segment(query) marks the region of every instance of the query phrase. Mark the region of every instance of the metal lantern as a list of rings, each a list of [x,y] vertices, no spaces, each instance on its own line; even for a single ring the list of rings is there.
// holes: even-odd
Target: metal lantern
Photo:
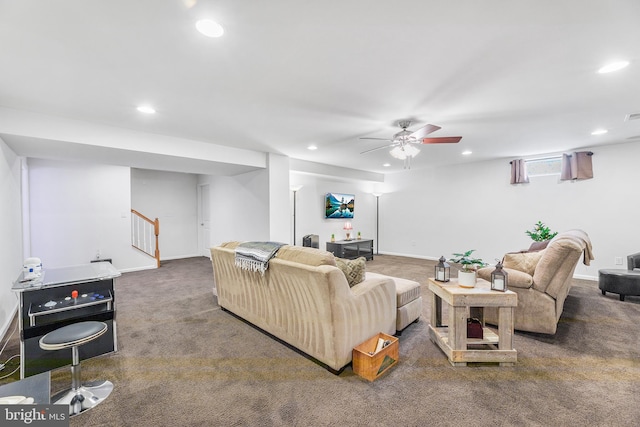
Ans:
[[[491,274],[491,290],[495,290],[503,292],[507,290],[508,280],[508,274],[505,270],[504,272],[502,263],[498,261],[495,269]]]
[[[445,257],[441,256],[438,263],[435,267],[435,280],[442,282],[448,282],[450,279],[450,265],[446,261]]]

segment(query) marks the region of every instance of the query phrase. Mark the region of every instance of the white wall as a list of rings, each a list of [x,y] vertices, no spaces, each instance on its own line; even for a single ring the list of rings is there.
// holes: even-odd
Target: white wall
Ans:
[[[151,219],[158,218],[160,223],[159,245],[161,260],[198,256],[197,195],[197,187],[198,179],[197,175],[190,174],[139,169],[131,169],[131,204],[132,208]]]
[[[130,217],[131,201],[130,169],[126,167],[36,159],[29,159],[29,187],[31,255],[41,258],[44,268],[50,268],[82,264],[95,259],[99,250],[101,258],[112,258],[115,267],[122,271],[154,267],[156,261],[131,247],[131,221]]]
[[[211,215],[210,234],[210,245],[215,246],[226,241],[265,241],[270,239],[269,198],[269,178],[267,169],[238,175],[225,177],[205,175],[199,176],[199,184],[210,184],[210,211]]]
[[[291,242],[291,219],[287,213],[286,208],[289,203],[290,186],[289,183],[289,158],[285,156],[270,153],[268,156],[268,169],[269,183],[268,187],[269,197],[269,240],[274,241],[287,243]]]
[[[0,235],[2,239],[0,246],[0,337],[3,337],[18,306],[17,296],[11,289],[13,283],[17,278],[21,271],[23,259],[23,254],[21,210],[21,160],[0,138]]]
[[[594,179],[575,182],[560,182],[558,176],[533,177],[528,185],[509,185],[509,159],[482,162],[390,175],[385,183],[388,193],[381,197],[381,220],[386,225],[381,231],[381,245],[385,252],[415,256],[436,257],[475,248],[476,254],[488,262],[493,262],[506,252],[528,248],[532,240],[525,234],[539,219],[556,231],[578,228],[587,232],[592,241],[595,258],[590,267],[579,264],[575,274],[581,277],[597,278],[599,268],[627,268],[614,265],[614,257],[622,257],[640,250],[640,229],[637,222],[639,202],[630,190],[640,181],[640,170],[637,166],[640,150],[639,142],[593,148]]]

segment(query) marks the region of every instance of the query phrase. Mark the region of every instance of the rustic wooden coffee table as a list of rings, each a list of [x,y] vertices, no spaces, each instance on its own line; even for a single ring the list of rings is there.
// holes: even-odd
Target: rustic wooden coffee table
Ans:
[[[517,361],[517,351],[513,348],[514,316],[514,309],[517,305],[517,294],[511,291],[502,292],[491,290],[489,282],[479,278],[475,288],[465,288],[458,286],[457,279],[453,279],[449,282],[439,282],[429,277],[428,283],[431,301],[431,321],[429,327],[429,334],[432,341],[439,346],[446,355],[453,366],[465,366],[470,362],[497,362],[502,366],[513,366]],[[467,338],[467,320],[470,316],[479,318],[483,325],[483,339]],[[498,311],[498,333],[485,325],[482,316],[483,307],[496,307]],[[442,300],[448,305],[448,326],[443,325],[442,318]]]

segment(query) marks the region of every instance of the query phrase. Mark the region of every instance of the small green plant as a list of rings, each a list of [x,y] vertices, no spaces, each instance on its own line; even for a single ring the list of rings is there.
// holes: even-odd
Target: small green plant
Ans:
[[[557,232],[552,232],[545,224],[539,221],[534,225],[534,229],[526,231],[526,234],[533,240],[537,242],[545,241],[550,239],[559,233]]]
[[[462,271],[473,271],[480,267],[487,265],[482,259],[472,257],[471,254],[476,250],[469,250],[463,253],[453,253],[454,258],[451,258],[449,261],[453,263],[462,264]]]

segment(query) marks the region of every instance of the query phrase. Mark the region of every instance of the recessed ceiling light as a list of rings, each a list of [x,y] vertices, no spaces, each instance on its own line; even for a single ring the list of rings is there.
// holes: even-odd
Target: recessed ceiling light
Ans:
[[[592,130],[591,135],[600,135],[605,134],[609,131],[605,129],[597,129],[593,131]]]
[[[306,148],[308,148],[308,150],[317,150],[318,147],[315,145],[310,145]]]
[[[468,155],[472,154],[472,151],[468,150],[464,151],[463,150],[462,155]]]
[[[147,114],[152,114],[156,113],[156,110],[150,106],[146,105],[141,105],[143,106],[138,106],[137,109],[140,112]]]
[[[389,167],[392,165],[389,163],[385,163],[384,162],[383,167]]]
[[[196,27],[199,32],[208,37],[214,38],[219,37],[223,35],[224,31],[223,27],[215,21],[208,19],[204,19],[196,22]]]
[[[612,72],[617,71],[624,68],[629,65],[629,61],[617,61],[619,62],[614,62],[606,65],[602,67],[598,70],[598,73],[608,73]]]

